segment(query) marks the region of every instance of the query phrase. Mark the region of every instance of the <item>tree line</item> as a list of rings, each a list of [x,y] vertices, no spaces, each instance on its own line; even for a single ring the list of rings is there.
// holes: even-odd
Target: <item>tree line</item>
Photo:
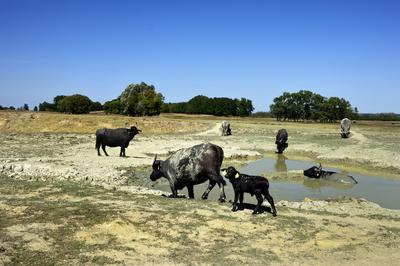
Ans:
[[[375,113],[373,114],[369,113],[365,113],[363,114],[359,114],[358,120],[364,120],[381,121],[400,121],[400,114],[392,113]]]
[[[88,113],[92,111],[104,110],[105,113],[114,114],[120,114],[132,116],[151,116],[158,115],[162,112],[169,113],[206,114],[221,116],[249,116],[254,109],[251,100],[243,98],[239,99],[232,99],[225,97],[219,97],[211,98],[201,95],[194,97],[187,102],[175,103],[164,103],[164,97],[161,93],[157,92],[154,86],[143,82],[138,84],[129,84],[123,92],[115,99],[105,102],[103,106],[101,103],[90,100],[87,96],[76,94],[70,96],[60,95],[53,98],[53,103],[45,102],[39,104],[39,111],[51,111],[78,114]]]
[[[274,98],[273,102],[270,106],[270,115],[280,121],[291,120],[295,121],[306,120],[311,120],[325,122],[333,122],[344,118],[357,119],[358,117],[358,112],[357,107],[353,109],[349,101],[343,98],[333,97],[328,98],[316,93],[305,90],[300,90],[299,92],[291,93],[285,92],[280,96]]]
[[[8,106],[10,107],[0,105],[0,110],[10,110],[25,111],[29,111],[29,107],[28,104],[25,103],[23,106],[16,108],[13,106]]]
[[[357,108],[353,108],[347,99],[336,97],[325,97],[319,94],[306,90],[302,90],[293,93],[285,92],[281,95],[273,99],[273,103],[269,107],[269,112],[259,112],[253,113],[254,108],[251,100],[245,98],[233,99],[226,97],[216,97],[212,98],[202,95],[195,96],[187,102],[169,103],[164,103],[164,97],[161,93],[157,92],[155,87],[142,82],[137,84],[133,83],[128,85],[122,93],[115,99],[105,102],[104,105],[97,101],[93,101],[88,97],[83,95],[77,94],[67,96],[62,94],[54,97],[53,102],[43,102],[39,104],[39,109],[36,105],[33,111],[48,111],[78,114],[84,114],[93,111],[102,111],[112,114],[120,114],[132,116],[149,116],[158,115],[162,112],[169,113],[202,114],[221,116],[241,116],[264,117],[273,117],[279,120],[284,121],[288,120],[295,121],[300,121],[311,120],[323,122],[332,122],[337,121],[345,117],[352,119],[375,120],[400,120],[400,115],[393,113],[365,114],[359,114]],[[12,106],[8,107],[4,107],[0,105],[0,110],[29,110],[29,106],[25,103],[23,106],[16,108]]]
[[[164,103],[162,107],[162,113],[174,113],[197,114],[206,114],[220,116],[249,116],[254,109],[253,105],[251,100],[245,98],[237,99],[233,99],[225,97],[217,97],[211,98],[201,95],[199,95],[194,97],[187,102],[173,103]]]

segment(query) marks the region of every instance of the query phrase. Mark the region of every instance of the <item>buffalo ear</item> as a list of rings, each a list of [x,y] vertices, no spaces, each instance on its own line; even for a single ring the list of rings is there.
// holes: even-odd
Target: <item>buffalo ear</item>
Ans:
[[[235,178],[239,178],[240,176],[241,175],[237,172],[235,176]]]
[[[227,173],[226,169],[221,169],[223,177],[224,175],[225,177]]]

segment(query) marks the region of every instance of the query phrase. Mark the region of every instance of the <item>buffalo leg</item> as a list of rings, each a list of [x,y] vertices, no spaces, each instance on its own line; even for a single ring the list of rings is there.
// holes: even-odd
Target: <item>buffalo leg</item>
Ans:
[[[126,157],[125,154],[125,148],[123,147],[121,147],[120,152],[120,157]]]
[[[240,192],[239,197],[240,208],[242,208],[243,204],[244,194],[244,192]]]
[[[216,184],[216,182],[212,180],[211,181],[210,179],[209,184],[205,192],[203,193],[202,198],[202,199],[206,200],[204,199],[207,199],[210,192]]]
[[[178,194],[174,184],[170,183],[171,192],[172,194],[171,193],[170,197],[174,198],[178,197]]]
[[[225,202],[226,198],[225,191],[224,193],[224,188],[225,182],[222,176],[218,175],[211,175],[210,177],[210,181],[212,180],[217,183],[220,189],[220,193],[219,202]]]
[[[225,202],[226,200],[226,196],[224,190],[224,185],[220,183],[218,183],[218,185],[220,189],[220,193],[219,202]]]
[[[101,156],[100,150],[100,146],[98,146],[96,147],[98,155],[99,156]]]
[[[257,205],[253,211],[252,215],[253,214],[257,214],[259,211],[261,207],[262,201],[263,203],[263,198],[261,192],[259,191],[255,191],[255,195],[257,199],[258,203],[257,201]]]
[[[234,200],[232,210],[234,212],[236,212],[239,208],[238,204],[237,204],[239,196],[239,191],[237,191],[235,190]]]
[[[189,197],[190,199],[194,199],[194,192],[193,185],[189,185],[187,186]]]
[[[102,149],[106,156],[109,156],[106,151],[105,147],[107,146],[103,144],[102,145]]]
[[[271,206],[273,216],[276,216],[277,214],[276,207],[275,209],[274,201],[271,195],[270,195],[268,190],[267,190],[264,195],[267,200]]]

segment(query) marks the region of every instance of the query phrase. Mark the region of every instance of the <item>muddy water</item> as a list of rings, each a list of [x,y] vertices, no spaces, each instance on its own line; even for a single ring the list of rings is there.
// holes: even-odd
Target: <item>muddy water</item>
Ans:
[[[329,170],[351,175],[358,181],[358,184],[349,184],[332,181],[311,179],[304,177],[299,172],[299,178],[295,180],[270,180],[270,192],[276,202],[280,200],[298,201],[302,201],[305,197],[322,199],[335,198],[342,196],[356,197],[360,197],[376,203],[385,208],[400,209],[400,180],[391,179],[380,176],[371,176],[365,175],[355,172],[344,172],[339,169],[323,167],[324,170]],[[305,170],[318,163],[312,162],[290,160],[282,155],[277,155],[276,158],[266,158],[258,160],[238,169],[240,172],[255,175],[271,172],[284,172],[294,170]],[[163,181],[158,181],[153,187],[170,193],[169,185],[164,178]],[[206,183],[195,186],[195,197],[199,199],[201,195],[205,190],[208,183]],[[233,200],[233,192],[231,184],[227,182],[228,184],[225,188],[226,195],[228,200]],[[219,190],[216,186],[209,196],[209,200],[216,200],[219,196]],[[245,202],[252,203],[256,203],[255,198],[245,194]],[[187,190],[185,189],[179,193],[187,195]]]

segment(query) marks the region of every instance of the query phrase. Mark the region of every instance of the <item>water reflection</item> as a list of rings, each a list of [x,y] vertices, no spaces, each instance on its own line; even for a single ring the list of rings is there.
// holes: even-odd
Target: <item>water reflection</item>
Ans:
[[[274,167],[276,172],[287,172],[288,170],[286,163],[287,157],[284,156],[286,155],[281,154],[277,154],[276,162],[275,163]]]
[[[311,189],[312,190],[320,191],[320,189],[324,187],[328,187],[343,190],[347,190],[353,188],[354,184],[352,183],[343,183],[331,180],[317,179],[305,178],[303,182],[303,185]]]

